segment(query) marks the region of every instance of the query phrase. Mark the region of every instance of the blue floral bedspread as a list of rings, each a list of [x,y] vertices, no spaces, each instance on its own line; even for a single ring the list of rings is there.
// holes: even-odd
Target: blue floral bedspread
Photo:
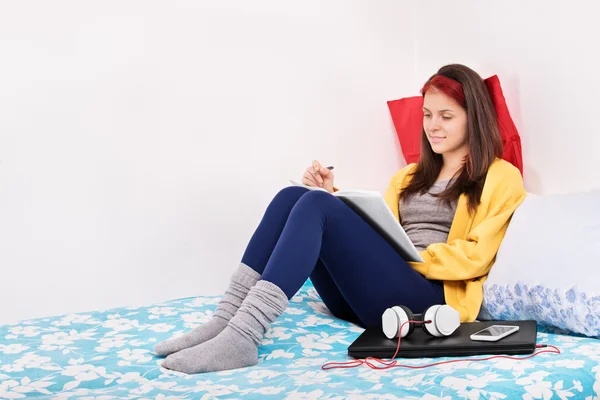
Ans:
[[[598,399],[600,391],[600,340],[563,334],[549,329],[540,329],[537,342],[559,346],[563,355],[542,355],[519,361],[501,359],[479,362],[461,362],[418,370],[397,368],[391,370],[375,371],[363,366],[351,369],[320,370],[325,361],[347,361],[347,347],[363,330],[332,317],[309,282],[292,300],[285,314],[273,324],[259,350],[259,365],[239,370],[189,376],[162,369],[152,349],[156,342],[186,331],[210,319],[219,297],[201,297],[176,300],[140,308],[124,308],[24,321],[18,324],[0,326],[0,399],[38,398],[77,399],[201,399],[228,398],[257,399],[477,399]],[[439,360],[413,360],[403,360],[404,364],[420,365]]]

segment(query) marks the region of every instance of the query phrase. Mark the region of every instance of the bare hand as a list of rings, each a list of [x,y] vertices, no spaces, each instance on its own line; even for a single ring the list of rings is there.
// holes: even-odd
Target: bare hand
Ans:
[[[332,171],[326,168],[322,167],[320,163],[316,160],[314,160],[311,166],[306,169],[304,174],[302,178],[302,183],[307,186],[316,187],[320,187],[326,189],[329,193],[333,193],[333,187],[334,175]]]

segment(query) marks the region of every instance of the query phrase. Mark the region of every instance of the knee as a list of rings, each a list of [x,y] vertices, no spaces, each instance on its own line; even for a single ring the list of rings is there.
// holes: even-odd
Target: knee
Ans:
[[[277,193],[273,199],[273,202],[277,202],[290,203],[294,204],[305,194],[310,191],[310,190],[300,186],[290,186],[282,189]]]
[[[298,202],[296,207],[304,208],[308,208],[312,210],[324,210],[336,201],[337,199],[333,196],[326,192],[318,190],[314,190],[304,194]]]

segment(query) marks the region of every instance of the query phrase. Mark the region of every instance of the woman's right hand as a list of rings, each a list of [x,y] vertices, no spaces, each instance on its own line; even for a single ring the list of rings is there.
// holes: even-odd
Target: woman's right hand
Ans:
[[[302,179],[302,183],[307,186],[324,188],[330,193],[334,192],[333,188],[334,176],[332,171],[324,167],[316,160],[314,160],[311,166],[306,169]]]

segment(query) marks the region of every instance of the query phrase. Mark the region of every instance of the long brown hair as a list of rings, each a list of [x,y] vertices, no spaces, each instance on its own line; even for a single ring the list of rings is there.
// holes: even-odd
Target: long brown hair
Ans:
[[[442,202],[449,205],[463,194],[467,195],[469,212],[473,213],[479,204],[488,169],[497,157],[502,157],[502,142],[500,136],[496,113],[491,97],[481,77],[473,70],[463,65],[457,64],[452,64],[443,67],[426,82],[421,92],[423,96],[431,88],[435,88],[451,98],[465,109],[467,116],[467,126],[466,139],[469,150],[464,164],[455,180],[442,192],[437,195]],[[443,164],[442,155],[434,152],[429,143],[426,132],[422,128],[421,151],[421,156],[410,182],[401,192],[401,198],[405,199],[417,193],[423,194],[428,192],[440,174]]]

